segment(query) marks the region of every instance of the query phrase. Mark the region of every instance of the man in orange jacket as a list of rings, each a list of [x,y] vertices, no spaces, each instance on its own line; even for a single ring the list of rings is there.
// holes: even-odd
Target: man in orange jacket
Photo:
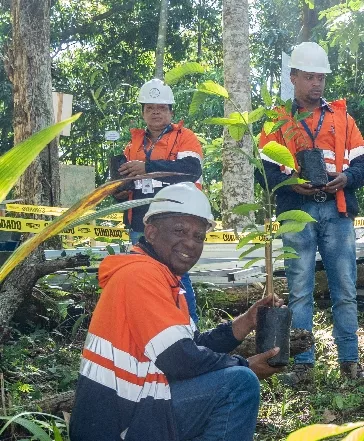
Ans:
[[[196,136],[192,131],[184,127],[182,121],[177,124],[172,124],[174,97],[171,88],[158,79],[152,79],[144,84],[140,90],[138,101],[142,106],[142,115],[147,127],[143,129],[131,129],[131,140],[124,152],[126,162],[119,169],[119,173],[125,177],[132,177],[153,172],[174,172],[183,173],[183,175],[167,177],[160,179],[145,179],[135,181],[135,188],[129,191],[129,200],[148,198],[158,193],[162,188],[174,183],[189,181],[194,182],[200,189],[202,181],[202,150],[201,145]],[[148,209],[148,204],[128,211],[125,221],[126,226],[130,229],[130,237],[132,244],[137,243],[144,230],[143,218]],[[186,291],[185,295],[189,305],[191,317],[197,322],[198,318],[196,311],[195,297],[189,275],[185,274],[181,279]]]
[[[102,292],[91,321],[83,352],[80,373],[70,425],[70,437],[72,441],[207,441],[215,440],[236,441],[253,441],[260,397],[258,378],[266,378],[283,368],[269,366],[267,361],[279,352],[278,347],[246,359],[238,355],[228,355],[256,326],[258,306],[271,304],[272,297],[268,296],[258,301],[243,314],[231,321],[219,324],[216,328],[200,333],[190,316],[180,284],[180,276],[188,271],[200,259],[206,235],[215,225],[208,198],[192,183],[188,182],[164,187],[155,198],[164,198],[164,202],[153,202],[144,218],[145,235],[129,254],[109,256],[100,264],[98,277]],[[282,306],[283,301],[275,295],[275,305]]]
[[[294,48],[291,57],[291,81],[294,85],[295,97],[290,115],[284,108],[278,110],[282,124],[278,131],[266,134],[263,129],[260,141],[261,148],[271,140],[286,146],[293,156],[304,159],[301,163],[303,176],[309,183],[282,186],[276,193],[276,214],[290,210],[302,210],[310,214],[316,221],[308,223],[302,232],[296,233],[287,233],[282,236],[284,246],[294,248],[300,259],[289,259],[285,262],[289,293],[289,306],[293,313],[292,327],[313,330],[313,297],[316,254],[319,250],[326,271],[333,307],[333,334],[337,348],[341,374],[351,379],[364,379],[364,372],[359,362],[358,351],[356,285],[356,249],[353,219],[358,213],[358,203],[354,191],[364,185],[364,140],[352,117],[348,114],[344,99],[328,103],[322,96],[325,85],[325,74],[331,72],[327,55],[323,48],[313,42],[304,42]],[[308,351],[296,356],[293,370],[282,378],[292,386],[312,380],[315,357],[313,347]],[[263,162],[270,190],[292,176],[294,171],[263,156]],[[318,177],[325,177],[320,182],[308,177],[320,163],[322,167]],[[303,112],[308,112],[308,116],[296,123],[291,116]],[[265,185],[259,171],[256,175],[261,185]],[[307,159],[309,155],[315,155],[315,159]]]

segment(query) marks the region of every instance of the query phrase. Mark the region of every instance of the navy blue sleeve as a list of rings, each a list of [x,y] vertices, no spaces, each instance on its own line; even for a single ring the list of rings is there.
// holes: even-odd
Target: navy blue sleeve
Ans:
[[[211,330],[201,333],[197,330],[195,332],[194,339],[197,345],[204,346],[216,352],[228,353],[235,349],[241,342],[234,337],[232,327],[232,323],[231,321],[224,323],[219,325],[215,328]]]
[[[282,182],[292,177],[293,172],[289,175],[281,172],[279,165],[265,160],[263,160],[263,164],[264,168],[267,178],[269,189],[270,190]],[[265,189],[265,182],[263,176],[257,168],[254,173],[257,182]],[[277,192],[293,192],[293,191],[290,185],[289,185],[278,188]]]
[[[168,160],[151,160],[146,162],[145,169],[147,173],[158,172],[173,172],[184,173],[185,175],[181,176],[167,177],[163,178],[163,182],[174,183],[183,182],[187,180],[193,182],[197,181],[200,177],[202,173],[202,169],[200,160],[192,156],[188,156],[183,158],[172,161]]]
[[[352,160],[349,167],[343,172],[347,177],[347,181],[346,188],[350,188],[354,189],[362,187],[364,184],[364,155],[361,155],[356,158]]]
[[[248,366],[248,362],[243,357],[236,355],[231,356],[226,354],[217,353],[203,346],[197,346],[195,342],[191,339],[186,338],[178,341],[163,351],[156,359],[155,364],[167,377],[168,381],[175,380],[181,380],[194,377],[205,373],[235,366]]]

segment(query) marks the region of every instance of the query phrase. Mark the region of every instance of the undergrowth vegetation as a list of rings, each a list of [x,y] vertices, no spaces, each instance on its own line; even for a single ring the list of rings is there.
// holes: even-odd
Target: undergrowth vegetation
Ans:
[[[83,274],[75,273],[70,276],[70,289],[66,292],[55,286],[51,287],[52,279],[45,279],[33,292],[32,307],[24,304],[24,310],[18,314],[27,314],[26,327],[21,316],[13,321],[13,330],[4,348],[0,363],[0,370],[3,374],[1,385],[1,415],[15,415],[29,408],[29,403],[35,400],[40,404],[36,410],[43,411],[42,404],[51,396],[73,390],[76,384],[80,360],[80,356],[91,312],[96,304],[99,294],[95,278]],[[284,441],[289,434],[300,427],[316,423],[331,423],[340,425],[349,422],[355,422],[364,418],[364,386],[352,381],[345,381],[340,377],[336,356],[336,349],[331,335],[332,327],[332,319],[330,309],[316,309],[314,318],[317,360],[315,367],[315,379],[312,385],[302,387],[298,390],[288,388],[281,383],[279,377],[275,376],[261,383],[261,404],[255,441]],[[64,420],[65,415],[58,415],[61,419],[36,413],[28,413],[7,427],[3,434],[0,429],[0,439],[5,441],[46,439],[31,435],[31,429],[18,424],[22,421],[34,423],[34,427],[41,427],[51,440],[64,441],[68,440],[67,429]],[[224,294],[226,290],[210,284],[196,285],[201,330],[207,329],[212,327],[221,320],[228,320],[232,318],[227,311],[214,307],[213,299]],[[361,356],[364,360],[364,335],[359,336]],[[364,327],[364,313],[360,312],[359,319],[361,331]],[[0,423],[0,428],[4,427],[5,421]],[[329,440],[340,440],[340,436]]]

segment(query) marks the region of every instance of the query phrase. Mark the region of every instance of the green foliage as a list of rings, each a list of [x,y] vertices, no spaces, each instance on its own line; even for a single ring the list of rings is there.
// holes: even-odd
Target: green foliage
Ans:
[[[39,419],[39,417],[44,417],[61,422],[62,425],[65,426],[64,420],[55,416],[40,412],[24,412],[14,416],[8,417],[0,416],[0,420],[8,421],[4,425],[0,430],[0,435],[4,433],[7,428],[12,424],[18,425],[25,429],[32,434],[33,439],[40,441],[66,441],[66,438],[62,438],[60,431],[58,427],[55,423],[49,424],[45,423],[44,421]],[[48,430],[49,433],[42,428],[44,425]],[[49,435],[52,434],[55,436],[55,439]]]
[[[248,215],[251,211],[255,211],[260,209],[263,207],[259,204],[254,204],[244,203],[246,204],[241,204],[233,208],[233,213],[241,215]]]
[[[206,69],[200,64],[196,62],[187,62],[172,69],[165,74],[165,82],[170,85],[172,85],[178,82],[184,77],[188,75],[198,74],[202,74],[206,72]]]
[[[0,188],[0,202],[4,200],[6,196],[22,174],[31,163],[51,140],[52,140],[62,131],[64,127],[78,119],[81,114],[78,114],[70,118],[52,126],[44,129],[33,135],[26,140],[20,143],[0,157],[0,173],[1,177]]]
[[[288,149],[284,146],[280,144],[275,141],[270,141],[263,147],[262,154],[263,154],[271,159],[276,162],[295,170],[295,164],[294,159]]]

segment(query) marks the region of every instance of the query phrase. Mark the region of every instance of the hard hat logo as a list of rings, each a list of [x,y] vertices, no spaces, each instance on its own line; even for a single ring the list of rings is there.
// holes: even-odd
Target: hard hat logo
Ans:
[[[291,55],[291,59],[288,67],[297,69],[302,71],[316,73],[330,73],[331,71],[329,62],[328,57],[325,51],[321,46],[316,43],[312,42],[303,42],[294,48]]]
[[[170,87],[161,80],[154,78],[144,84],[141,88],[139,93],[138,102],[144,104],[166,104],[170,105],[175,103],[173,93]]]
[[[155,88],[152,88],[149,93],[150,97],[154,99],[159,97],[160,95],[160,93],[159,89]]]

